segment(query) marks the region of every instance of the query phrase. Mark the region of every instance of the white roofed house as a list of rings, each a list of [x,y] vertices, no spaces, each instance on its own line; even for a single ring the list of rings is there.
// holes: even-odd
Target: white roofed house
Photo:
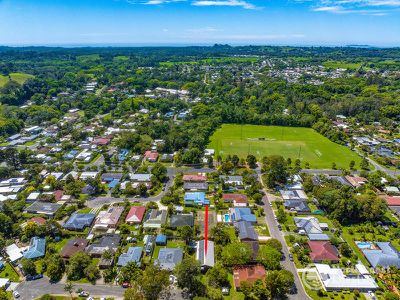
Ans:
[[[106,210],[100,212],[97,217],[94,223],[93,229],[101,229],[105,230],[109,228],[115,228],[123,211],[124,211],[124,207],[122,206],[114,206],[112,207],[111,207]]]
[[[201,240],[196,242],[196,260],[200,262],[202,268],[213,267],[215,263],[214,252],[214,242],[209,240],[208,241],[207,246],[208,244],[207,250],[207,254],[205,251],[205,240]]]

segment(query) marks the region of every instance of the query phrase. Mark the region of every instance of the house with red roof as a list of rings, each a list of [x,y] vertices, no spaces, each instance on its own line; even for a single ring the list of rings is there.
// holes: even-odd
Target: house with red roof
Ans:
[[[145,212],[146,208],[143,206],[135,206],[131,207],[128,213],[125,222],[131,224],[139,224],[142,222]]]
[[[308,246],[310,249],[310,257],[313,262],[318,263],[322,262],[323,261],[329,261],[333,263],[338,263],[339,261],[339,255],[338,251],[335,246],[334,246],[328,241],[308,241]]]
[[[107,137],[98,137],[94,138],[94,139],[92,143],[96,145],[101,146],[108,145],[110,143],[111,139]]]
[[[368,180],[366,178],[357,176],[352,176],[346,175],[348,176],[344,176],[348,183],[349,182],[352,187],[357,188],[364,184],[368,182]]]
[[[248,197],[244,194],[223,194],[222,198],[225,203],[234,203],[232,204],[236,207],[246,207],[248,204]]]
[[[45,225],[46,221],[47,220],[41,217],[34,217],[28,220],[28,222],[30,222],[34,223],[39,226]]]
[[[155,162],[159,159],[158,158],[159,155],[157,151],[151,151],[149,150],[144,153],[144,157],[147,161],[151,162]]]
[[[387,195],[383,197],[386,202],[388,206],[400,206],[400,196],[389,196]]]
[[[55,192],[54,190],[54,194],[53,192],[56,201],[61,201],[63,197],[64,193],[63,190],[56,190]]]
[[[266,271],[263,265],[257,264],[258,265],[244,266],[235,266],[233,269],[234,286],[236,290],[240,289],[240,286],[242,282],[246,282],[253,283],[258,280],[262,280],[265,278],[266,272]]]
[[[189,174],[185,174],[183,177],[183,181],[186,182],[205,182],[207,181],[207,177],[203,175],[197,175]]]

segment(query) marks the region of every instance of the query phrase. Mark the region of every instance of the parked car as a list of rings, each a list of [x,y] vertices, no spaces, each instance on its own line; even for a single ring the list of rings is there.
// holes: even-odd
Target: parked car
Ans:
[[[81,297],[88,297],[89,295],[89,293],[85,291],[81,291],[78,295]]]
[[[289,255],[289,260],[291,261],[295,260],[293,258],[293,256],[290,252]]]
[[[282,227],[279,223],[278,225],[278,229],[281,230],[282,230]]]
[[[14,298],[18,299],[20,296],[20,294],[16,291],[14,291],[13,294]]]
[[[130,286],[131,285],[127,282],[123,282],[125,283],[122,283],[122,287],[125,288],[129,288]]]

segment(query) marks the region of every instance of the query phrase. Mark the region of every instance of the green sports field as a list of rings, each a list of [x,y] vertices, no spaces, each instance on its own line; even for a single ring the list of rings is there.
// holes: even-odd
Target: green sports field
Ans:
[[[287,127],[273,126],[241,125],[223,124],[213,135],[210,140],[209,148],[215,149],[215,153],[224,156],[230,154],[235,154],[241,157],[245,157],[249,154],[253,154],[258,158],[265,156],[276,154],[284,156],[286,158],[290,157],[293,161],[298,158],[303,162],[309,162],[310,168],[321,169],[331,169],[334,161],[336,164],[337,168],[348,168],[351,160],[355,160],[357,167],[362,159],[359,156],[346,147],[337,144],[331,141],[310,128]]]

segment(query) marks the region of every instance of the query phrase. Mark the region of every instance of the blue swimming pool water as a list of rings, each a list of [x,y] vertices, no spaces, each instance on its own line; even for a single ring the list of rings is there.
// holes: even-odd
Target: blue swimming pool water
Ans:
[[[230,222],[230,218],[229,214],[225,214],[224,217],[225,222]]]
[[[363,249],[370,249],[372,248],[372,244],[369,242],[357,242],[357,244],[358,248]]]

